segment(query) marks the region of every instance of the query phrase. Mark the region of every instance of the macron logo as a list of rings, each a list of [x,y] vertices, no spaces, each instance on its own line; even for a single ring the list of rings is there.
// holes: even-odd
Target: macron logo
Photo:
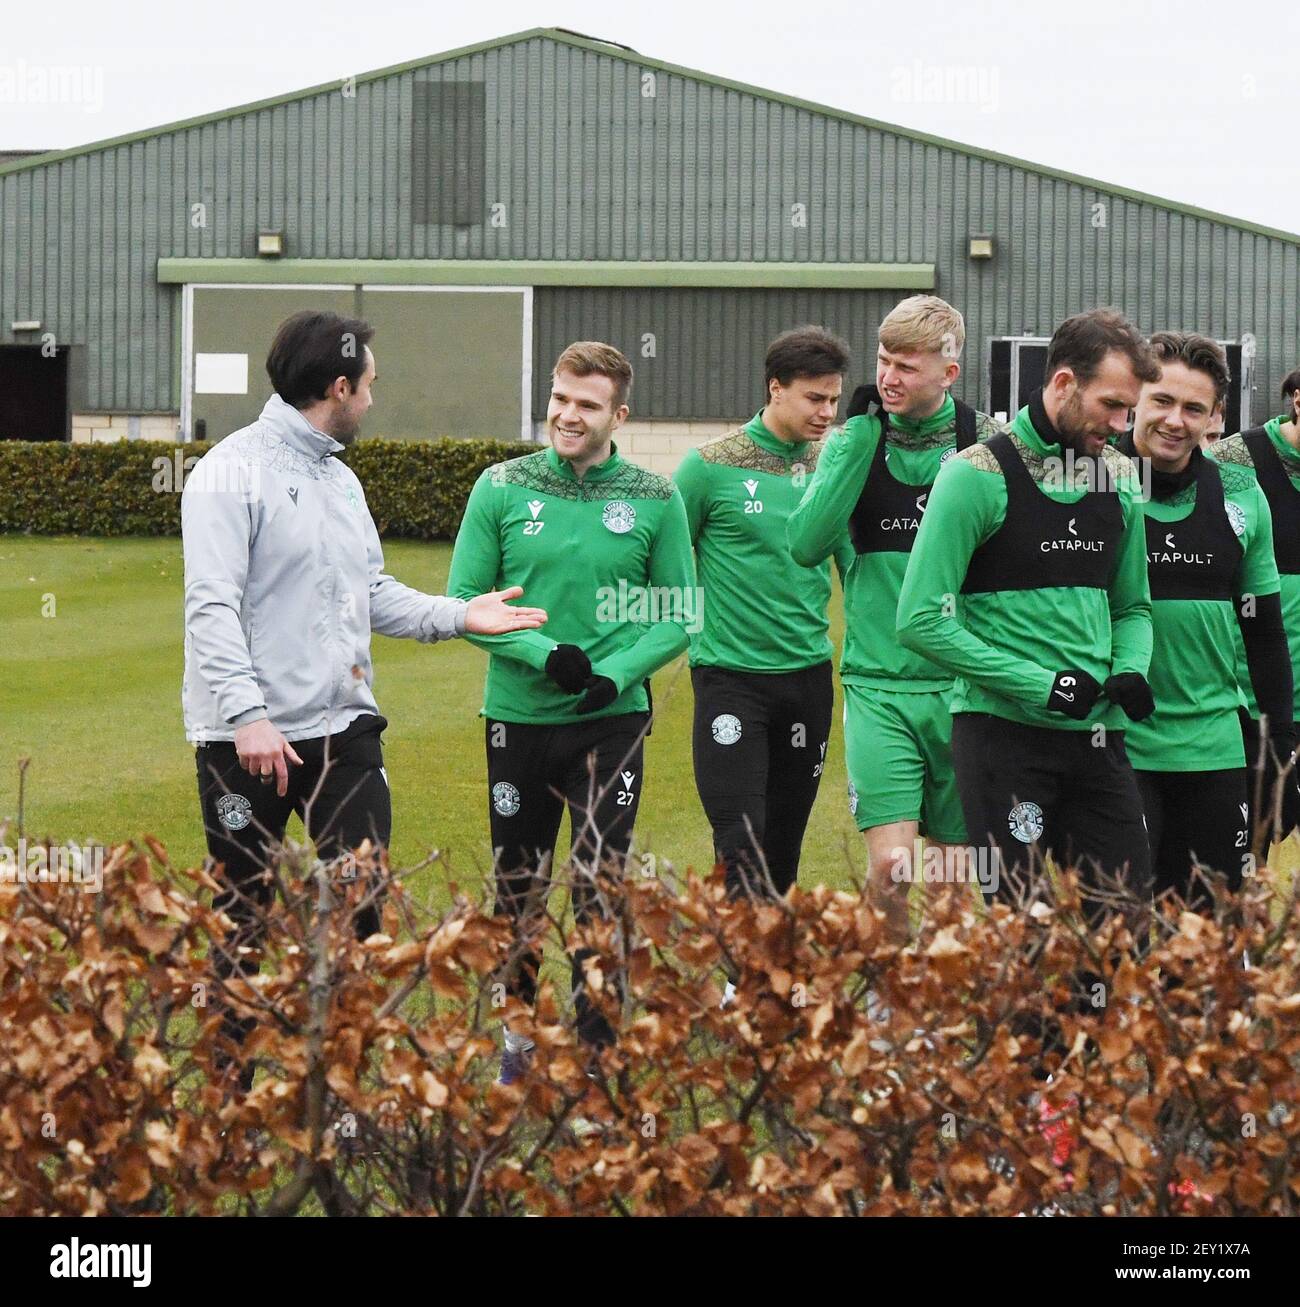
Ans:
[[[151,1244],[116,1244],[82,1243],[76,1236],[67,1244],[59,1243],[51,1247],[50,1278],[99,1278],[130,1279],[134,1287],[148,1287],[151,1283]]]
[[[539,514],[544,507],[544,501],[534,500],[528,502],[527,506],[531,514],[532,519],[536,520]]]
[[[625,788],[630,790],[635,780],[636,774],[632,772],[623,771],[621,775]]]
[[[750,499],[754,498],[758,488],[758,483],[756,479],[744,480],[743,484]]]

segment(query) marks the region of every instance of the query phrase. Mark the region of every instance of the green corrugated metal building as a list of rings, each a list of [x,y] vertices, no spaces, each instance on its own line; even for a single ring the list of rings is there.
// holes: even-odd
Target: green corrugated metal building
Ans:
[[[623,47],[556,29],[539,29],[193,120],[0,166],[0,396],[19,378],[0,437],[224,434],[256,413],[268,390],[262,364],[274,323],[306,303],[359,311],[376,323],[381,380],[367,434],[513,436],[533,430],[544,413],[550,362],[569,339],[594,336],[619,344],[637,367],[632,413],[643,452],[665,460],[719,425],[749,416],[762,400],[762,348],[780,329],[818,321],[847,337],[865,373],[880,318],[904,294],[931,288],[962,308],[969,328],[961,395],[985,407],[1005,406],[1006,364],[988,369],[995,338],[1045,336],[1070,311],[1110,302],[1146,329],[1183,326],[1244,344],[1243,398],[1256,421],[1274,410],[1279,379],[1300,361],[1296,311],[1300,238],[649,59]],[[972,257],[971,237],[992,236],[992,258]],[[259,238],[280,241],[281,255],[259,255]]]

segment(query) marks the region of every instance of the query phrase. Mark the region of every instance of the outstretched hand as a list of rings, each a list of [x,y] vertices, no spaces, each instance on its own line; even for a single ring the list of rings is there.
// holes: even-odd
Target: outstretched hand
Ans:
[[[547,620],[547,613],[543,608],[515,607],[508,602],[523,595],[523,587],[513,586],[506,589],[482,594],[468,601],[466,615],[466,633],[480,635],[497,635],[541,627]]]

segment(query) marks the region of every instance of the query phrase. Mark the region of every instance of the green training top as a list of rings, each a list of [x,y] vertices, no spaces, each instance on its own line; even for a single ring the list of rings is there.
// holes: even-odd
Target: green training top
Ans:
[[[1280,578],[1280,596],[1284,626],[1287,633],[1293,670],[1296,720],[1300,723],[1300,574],[1282,574]],[[1285,440],[1281,433],[1281,427],[1288,418],[1280,415],[1263,424],[1270,440],[1280,456],[1283,468],[1293,486],[1300,492],[1300,453]],[[1220,464],[1244,467],[1254,475],[1254,461],[1249,449],[1239,433],[1217,442],[1213,449],[1213,456]],[[1250,681],[1240,630],[1234,630],[1238,682],[1243,702],[1252,717],[1259,718],[1259,710]]]
[[[951,673],[898,642],[894,619],[910,553],[899,550],[854,554],[850,545],[850,566],[844,584],[845,633],[840,679],[847,684],[894,690],[923,692],[950,689],[953,679]],[[791,518],[787,535],[794,558],[808,567],[822,562],[843,537],[866,484],[880,438],[880,418],[865,414],[851,418],[828,440],[807,494]],[[920,422],[891,414],[885,453],[889,473],[900,482],[916,486],[929,485],[956,451],[956,411],[950,394],[936,413]],[[976,413],[976,436],[982,442],[1002,429],[991,417]]]
[[[1046,708],[1056,674],[1069,668],[1086,671],[1102,684],[1113,672],[1147,673],[1152,649],[1151,613],[1139,488],[1131,461],[1108,446],[1101,455],[1120,499],[1123,527],[1109,590],[1075,586],[960,594],[973,553],[997,532],[1006,517],[1007,489],[1000,465],[986,444],[977,444],[952,457],[939,472],[912,551],[900,595],[897,616],[899,640],[956,674],[951,711],[983,712],[1026,724],[1062,730],[1089,730],[1098,724],[1122,730],[1129,722],[1120,708],[1101,697],[1088,718],[1080,722]],[[1038,434],[1025,407],[1014,418],[1009,439],[1041,492],[1062,504],[1076,503],[1089,492],[1076,467],[1067,485],[1061,445]]]
[[[704,597],[703,628],[692,637],[690,663],[742,671],[774,673],[802,670],[832,657],[827,611],[831,588],[829,560],[810,570],[795,563],[786,540],[786,523],[807,489],[825,442],[786,442],[770,431],[759,413],[745,427],[704,443],[687,454],[674,476],[683,499],[697,558],[698,580]],[[842,575],[852,553],[844,539],[840,561]]]
[[[608,460],[589,469],[581,480],[551,448],[494,465],[480,475],[470,495],[456,539],[448,584],[448,594],[465,598],[517,584],[525,589],[520,603],[548,610],[544,628],[488,637],[468,635],[464,638],[490,652],[482,715],[517,723],[562,724],[648,709],[644,679],[687,648],[687,628],[698,612],[688,530],[682,498],[670,480],[625,461],[614,448]],[[565,694],[544,672],[547,657],[560,642],[579,645],[592,661],[593,673],[612,679],[621,694],[608,708],[580,717],[575,710],[582,696]]]
[[[1207,599],[1152,598],[1153,649],[1149,679],[1157,710],[1149,718],[1127,725],[1126,747],[1134,768],[1162,772],[1205,771],[1244,767],[1245,757],[1238,713],[1239,695],[1233,640],[1241,641],[1234,605]],[[1221,467],[1226,514],[1244,550],[1233,583],[1235,595],[1267,595],[1279,592],[1269,505],[1252,474],[1230,465]],[[1143,506],[1147,519],[1173,525],[1188,518],[1196,506],[1197,488],[1195,481],[1165,500],[1150,498]]]

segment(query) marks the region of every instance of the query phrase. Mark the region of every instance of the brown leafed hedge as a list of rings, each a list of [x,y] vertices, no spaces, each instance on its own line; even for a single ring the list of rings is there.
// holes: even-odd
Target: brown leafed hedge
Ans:
[[[1295,1215],[1300,1208],[1300,910],[1266,872],[1212,918],[1165,906],[1149,951],[1136,958],[1117,917],[1097,936],[1083,929],[1071,877],[1033,910],[984,909],[958,888],[934,896],[911,948],[898,948],[862,895],[816,886],[776,903],[728,902],[719,875],[633,874],[610,896],[610,917],[579,933],[550,917],[538,923],[551,951],[535,1016],[519,1009],[499,981],[511,961],[511,931],[453,885],[450,907],[422,907],[396,875],[387,886],[383,933],[358,943],[349,914],[387,873],[362,855],[360,875],[343,876],[292,846],[277,864],[261,973],[224,991],[206,959],[226,942],[229,923],[211,910],[207,872],[179,873],[151,841],[113,850],[99,895],[72,885],[0,885],[0,1210],[12,1213],[104,1213],[849,1214],[1182,1213]],[[594,949],[586,974],[618,1037],[593,1068],[575,1040],[560,947]],[[216,1085],[220,1002],[259,1019],[243,1054],[261,1069],[249,1092]],[[503,1015],[530,1031],[538,1046],[530,1076],[509,1088],[493,1083]],[[1084,969],[1095,977],[1092,1003],[1060,1020],[1051,1050],[1034,1034],[1066,1006],[1068,977]],[[739,981],[735,1003],[719,1006],[724,967]]]
[[[199,442],[183,445],[154,441],[124,441],[101,444],[0,441],[0,532],[110,536],[163,536],[180,534],[180,490],[189,471],[210,445]],[[472,485],[483,469],[497,462],[538,448],[521,442],[441,439],[424,441],[360,440],[341,456],[357,472],[381,535],[394,538],[441,539],[455,535]]]

